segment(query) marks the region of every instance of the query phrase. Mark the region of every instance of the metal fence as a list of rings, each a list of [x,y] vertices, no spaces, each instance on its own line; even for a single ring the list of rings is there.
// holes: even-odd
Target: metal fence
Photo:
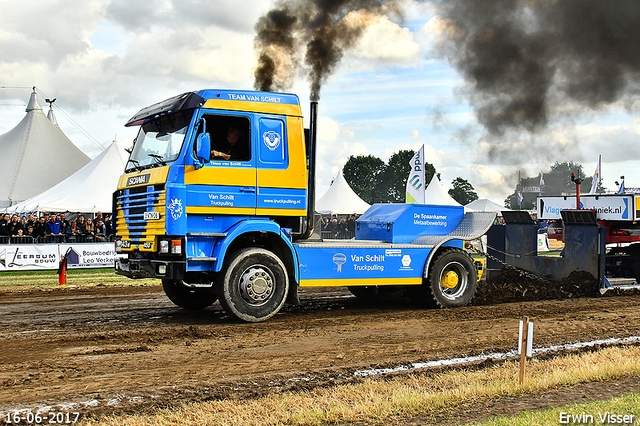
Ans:
[[[353,236],[355,236],[353,232],[345,231],[322,231],[321,230],[320,235],[322,239],[350,239],[355,237]]]

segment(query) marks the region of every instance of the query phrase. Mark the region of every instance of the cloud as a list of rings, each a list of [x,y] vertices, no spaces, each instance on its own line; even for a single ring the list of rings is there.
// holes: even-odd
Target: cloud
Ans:
[[[412,32],[407,28],[399,25],[393,22],[386,16],[375,16],[372,23],[365,29],[353,48],[349,49],[349,55],[354,58],[374,62],[378,65],[407,67],[416,65],[420,59],[420,45],[414,41]]]
[[[328,117],[318,116],[317,166],[316,181],[317,189],[316,193],[318,198],[324,194],[330,185],[331,181],[350,156],[369,155],[368,151],[364,144],[348,142],[346,139],[352,136],[350,131],[343,132],[341,126],[337,121]]]

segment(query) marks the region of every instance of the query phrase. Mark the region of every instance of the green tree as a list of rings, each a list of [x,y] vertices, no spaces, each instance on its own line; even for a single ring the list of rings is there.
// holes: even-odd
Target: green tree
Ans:
[[[389,202],[401,203],[405,202],[406,183],[408,179],[411,169],[410,161],[415,153],[409,150],[401,150],[391,156],[387,164],[383,178],[382,187],[385,194]]]
[[[386,169],[384,161],[372,155],[366,156],[350,156],[343,169],[343,174],[347,182],[358,196],[366,202],[370,204],[381,199],[386,199],[382,183],[383,176]]]
[[[593,176],[586,177],[582,165],[573,161],[555,162],[547,172],[542,172],[544,184],[541,190],[542,195],[552,196],[565,195],[574,195],[576,192],[576,184],[571,181],[571,174],[575,173],[576,178],[584,179],[580,187],[581,195],[590,191],[593,179]],[[520,207],[517,203],[517,187],[513,193],[505,199],[505,206],[512,209],[534,209],[539,193],[523,192],[521,194],[523,198]],[[540,186],[540,175],[537,176],[522,178],[520,183],[522,188]],[[596,192],[601,193],[606,191],[600,180]]]
[[[452,181],[452,188],[448,192],[449,195],[460,204],[465,205],[479,198],[473,187],[468,181],[462,178],[458,177]]]
[[[411,169],[411,160],[416,152],[408,150],[401,150],[391,156],[387,164],[382,183],[382,193],[386,194],[386,198],[389,202],[402,203],[406,202],[406,185]],[[425,170],[425,178],[427,185],[436,173],[435,167],[426,161],[423,166]]]
[[[343,174],[347,182],[358,196],[368,203],[381,202],[405,203],[406,184],[411,170],[410,160],[416,152],[406,150],[401,150],[391,156],[387,164],[380,159],[372,155],[364,156],[350,156],[343,169]],[[433,165],[427,162],[424,166],[426,183],[428,184],[434,175],[440,176]]]

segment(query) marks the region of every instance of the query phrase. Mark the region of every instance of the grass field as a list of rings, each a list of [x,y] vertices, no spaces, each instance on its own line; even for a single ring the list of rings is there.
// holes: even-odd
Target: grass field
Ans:
[[[635,425],[640,424],[640,393],[631,393],[606,401],[598,401],[580,404],[573,404],[548,410],[538,411],[526,411],[518,416],[493,418],[477,425],[479,426],[549,426],[561,424],[628,424]]]
[[[606,381],[626,377],[640,377],[640,347],[614,347],[586,353],[565,355],[549,360],[531,362],[524,385],[518,385],[518,362],[510,362],[477,370],[454,370],[428,375],[416,374],[399,376],[388,380],[367,379],[361,383],[317,389],[302,392],[277,394],[248,400],[224,400],[185,405],[171,409],[162,409],[152,414],[107,416],[96,419],[85,419],[82,424],[143,426],[150,425],[200,424],[237,426],[276,425],[378,424],[411,424],[402,421],[417,416],[452,413],[465,404],[482,404],[489,399],[536,393],[587,382],[602,382],[603,388],[607,386]],[[596,417],[597,413],[628,414],[640,415],[639,393],[633,393],[622,397],[600,402],[590,402],[573,407],[558,407],[551,410],[525,413],[515,418],[493,419],[485,425],[520,425],[559,424],[560,412],[591,413]]]

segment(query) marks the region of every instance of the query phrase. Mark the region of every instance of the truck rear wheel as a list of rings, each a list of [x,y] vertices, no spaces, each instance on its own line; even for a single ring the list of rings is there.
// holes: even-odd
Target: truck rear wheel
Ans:
[[[198,310],[203,309],[213,304],[217,300],[217,296],[214,292],[201,289],[192,289],[175,280],[163,279],[162,282],[164,291],[168,298],[176,305],[185,309],[192,310]]]
[[[429,281],[432,294],[437,304],[444,308],[464,306],[470,302],[475,293],[477,281],[477,273],[472,258],[466,253],[458,249],[454,249],[445,251],[436,258],[431,268],[429,276]]]
[[[281,308],[286,300],[289,288],[289,282],[286,268],[281,260],[270,251],[258,248],[247,248],[239,251],[232,256],[217,284],[217,292],[220,297],[220,302],[226,312],[248,322],[258,322],[266,320],[276,314]]]

